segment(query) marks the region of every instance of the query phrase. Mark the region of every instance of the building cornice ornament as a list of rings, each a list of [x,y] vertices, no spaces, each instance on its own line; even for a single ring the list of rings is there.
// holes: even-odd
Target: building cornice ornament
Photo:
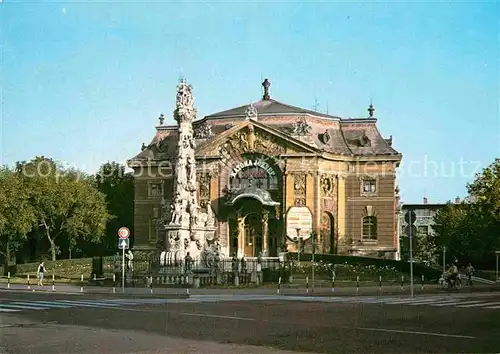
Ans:
[[[194,137],[197,139],[205,139],[212,138],[214,135],[211,129],[211,126],[205,122],[194,128]]]
[[[305,136],[310,135],[312,131],[312,127],[311,125],[307,123],[306,118],[302,117],[298,119],[294,125],[294,129],[292,135],[297,136]]]
[[[258,112],[254,105],[251,103],[247,108],[245,112],[247,121],[248,120],[257,120],[258,118]]]

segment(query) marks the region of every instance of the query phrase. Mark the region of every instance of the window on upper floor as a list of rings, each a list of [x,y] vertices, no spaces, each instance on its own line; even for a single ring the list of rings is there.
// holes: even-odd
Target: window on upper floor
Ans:
[[[163,197],[163,183],[159,182],[150,182],[148,186],[148,196],[152,198],[159,198]]]
[[[377,240],[377,218],[374,216],[366,216],[363,218],[362,231],[362,240],[365,241],[372,241]]]
[[[377,183],[376,179],[372,178],[364,178],[362,181],[362,193],[376,193],[377,191]]]
[[[417,233],[420,235],[424,235],[424,236],[428,235],[429,231],[429,227],[426,225],[424,226],[418,226],[417,229]]]

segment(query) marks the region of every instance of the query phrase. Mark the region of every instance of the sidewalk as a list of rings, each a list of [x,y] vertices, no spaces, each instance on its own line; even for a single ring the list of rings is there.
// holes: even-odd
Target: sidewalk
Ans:
[[[12,291],[39,292],[69,294],[87,294],[125,296],[172,296],[177,297],[191,295],[246,294],[259,295],[268,295],[277,294],[277,287],[245,288],[189,288],[153,287],[152,293],[150,288],[126,287],[122,293],[122,287],[116,287],[114,294],[112,287],[88,286],[84,286],[82,293],[80,286],[59,284],[55,286],[55,291],[52,291],[52,285],[38,286],[32,286],[29,290],[27,285],[19,284],[12,284],[8,290],[6,284],[0,284],[0,291]],[[410,294],[410,288],[409,284],[405,284],[402,290],[400,286],[393,285],[383,286],[380,288],[377,286],[349,287],[327,288],[314,288],[310,287],[308,290],[304,287],[290,287],[286,284],[282,284],[279,293],[282,295],[310,295],[319,296],[386,295],[395,295]],[[464,287],[459,290],[444,290],[435,285],[425,285],[423,289],[420,284],[414,284],[414,294],[442,294],[488,292],[500,291],[500,284],[490,285],[475,285],[472,287]]]

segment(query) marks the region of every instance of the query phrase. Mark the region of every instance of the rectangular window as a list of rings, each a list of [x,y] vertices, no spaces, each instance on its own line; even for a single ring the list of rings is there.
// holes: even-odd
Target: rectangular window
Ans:
[[[159,198],[163,197],[163,183],[154,182],[150,182],[148,188],[148,196],[152,198]]]
[[[418,226],[417,230],[418,234],[423,235],[428,235],[428,226]]]
[[[159,239],[158,238],[157,219],[150,219],[149,228],[149,241],[151,242],[155,242]]]
[[[375,193],[376,191],[376,180],[374,179],[364,179],[363,182],[363,192],[366,193]]]

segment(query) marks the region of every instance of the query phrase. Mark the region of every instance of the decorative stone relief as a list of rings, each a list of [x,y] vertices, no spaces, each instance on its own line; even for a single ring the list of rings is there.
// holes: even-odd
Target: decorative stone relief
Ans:
[[[211,175],[207,173],[204,173],[199,175],[199,179],[198,186],[199,184],[200,205],[203,209],[204,208],[210,203],[210,191]]]
[[[330,142],[331,138],[331,137],[327,130],[325,132],[319,135],[319,136],[321,140],[324,144],[328,144]]]
[[[254,126],[250,124],[246,129],[238,132],[230,137],[219,149],[220,152],[223,157],[231,159],[231,150],[233,151],[235,156],[250,152],[260,153],[269,156],[278,155],[285,152],[285,147],[278,142],[275,137],[267,133],[255,130]]]
[[[277,141],[275,137],[267,133],[260,131],[256,131],[255,134],[256,139],[255,142],[255,147],[256,151],[265,155],[273,156],[278,155],[286,151],[285,147]]]
[[[296,136],[303,136],[310,135],[312,131],[312,129],[311,125],[309,125],[304,117],[298,119],[294,125],[294,129],[292,134]]]
[[[194,129],[194,135],[196,139],[206,139],[210,138],[214,136],[213,132],[212,134],[211,126],[205,122],[200,125],[199,125],[195,128]]]
[[[249,120],[254,119],[252,120],[257,120],[258,114],[257,110],[253,104],[250,104],[247,108],[245,114],[246,112],[246,119]]]
[[[293,173],[294,181],[294,205],[297,206],[305,206],[306,204],[306,181],[307,181],[305,173],[295,173],[294,175]]]
[[[330,198],[333,197],[335,189],[335,179],[334,175],[322,174],[320,180],[321,190],[323,198],[324,197]]]

